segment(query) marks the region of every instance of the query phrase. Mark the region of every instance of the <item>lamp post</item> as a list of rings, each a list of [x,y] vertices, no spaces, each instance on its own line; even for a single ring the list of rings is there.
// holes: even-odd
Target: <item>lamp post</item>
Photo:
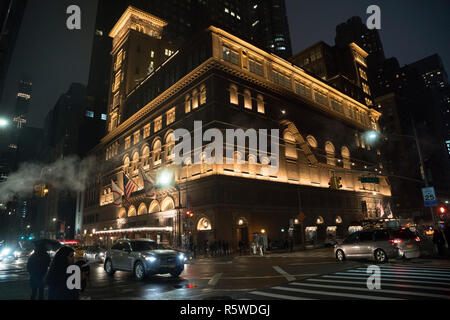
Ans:
[[[409,114],[413,131],[413,135],[388,134],[389,136],[396,137],[414,139],[418,153],[420,168],[421,176],[425,187],[429,187],[429,182],[427,176],[425,172],[425,168],[422,151],[420,145],[419,139],[414,121],[411,115]],[[436,219],[433,207],[430,207],[431,214],[433,223],[435,227],[442,232],[444,239],[447,243],[448,247],[448,243],[444,233],[441,230]],[[366,133],[366,139],[372,142],[378,139],[380,135],[375,131],[370,131]],[[388,137],[385,134],[384,137]]]
[[[182,210],[181,201],[181,190],[179,184],[176,183],[175,180],[173,172],[166,169],[159,174],[159,175],[157,179],[157,186],[164,188],[170,187],[174,187],[177,189],[178,193],[178,202],[177,215],[178,229],[177,242],[178,248],[181,248],[181,208]]]

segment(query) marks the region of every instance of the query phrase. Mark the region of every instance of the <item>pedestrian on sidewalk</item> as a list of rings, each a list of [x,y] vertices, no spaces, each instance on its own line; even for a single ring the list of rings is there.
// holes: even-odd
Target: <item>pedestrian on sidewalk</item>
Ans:
[[[442,256],[443,255],[444,243],[445,243],[441,230],[437,229],[434,230],[433,238],[433,242],[436,246],[437,248],[438,256]]]
[[[79,300],[79,291],[76,289],[70,290],[67,285],[67,280],[70,275],[66,273],[69,266],[74,264],[74,251],[71,247],[64,246],[59,249],[56,253],[46,277],[46,282],[49,288],[48,297],[49,300]]]
[[[44,279],[51,261],[50,257],[46,250],[45,244],[36,242],[35,244],[35,248],[34,252],[28,260],[27,265],[27,270],[30,275],[30,284],[32,291],[31,296],[31,300],[35,300],[38,295],[38,300],[44,300],[44,292],[45,284]]]

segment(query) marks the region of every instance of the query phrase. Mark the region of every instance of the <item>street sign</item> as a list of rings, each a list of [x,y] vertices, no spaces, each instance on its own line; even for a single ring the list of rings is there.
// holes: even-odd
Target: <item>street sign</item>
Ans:
[[[426,188],[422,188],[422,192],[425,206],[428,207],[438,206],[437,205],[437,201],[434,187],[428,187]]]
[[[376,177],[360,177],[361,184],[362,183],[369,183],[380,184],[380,179]]]

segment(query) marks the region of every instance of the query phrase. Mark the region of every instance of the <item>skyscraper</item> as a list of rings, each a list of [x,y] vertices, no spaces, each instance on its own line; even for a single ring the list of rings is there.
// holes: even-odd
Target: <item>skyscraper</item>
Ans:
[[[335,42],[337,47],[345,47],[354,42],[369,54],[368,61],[369,69],[385,60],[385,54],[379,33],[377,29],[370,30],[362,21],[361,17],[355,16],[347,20],[347,22],[341,24],[336,27],[336,33]]]

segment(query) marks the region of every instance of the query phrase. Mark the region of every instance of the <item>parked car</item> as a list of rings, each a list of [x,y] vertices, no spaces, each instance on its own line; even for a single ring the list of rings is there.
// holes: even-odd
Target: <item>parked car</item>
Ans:
[[[186,258],[183,254],[168,248],[149,239],[132,240],[122,239],[115,242],[111,249],[107,251],[105,259],[104,269],[111,277],[118,270],[132,272],[137,280],[143,280],[147,276],[157,274],[165,274],[169,273],[174,277],[178,277],[183,271]]]
[[[387,262],[390,258],[416,258],[420,256],[420,250],[418,244],[421,239],[407,228],[401,228],[399,229],[383,229],[365,230],[356,232],[347,237],[341,244],[336,244],[334,248],[334,253],[337,260],[342,261],[346,259],[367,259],[374,260],[379,263]]]
[[[90,246],[86,248],[84,254],[84,259],[88,261],[100,261],[104,263],[107,250],[108,249],[103,248],[99,246]]]

